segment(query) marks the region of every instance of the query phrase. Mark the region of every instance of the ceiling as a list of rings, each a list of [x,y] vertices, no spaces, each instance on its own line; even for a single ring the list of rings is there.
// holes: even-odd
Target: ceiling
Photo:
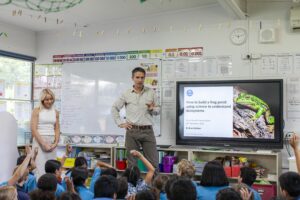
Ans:
[[[0,6],[0,21],[8,24],[12,24],[35,31],[40,31],[53,30],[68,27],[74,27],[75,23],[81,26],[97,23],[99,24],[104,23],[108,23],[114,21],[140,17],[158,14],[165,12],[171,12],[179,10],[188,9],[206,6],[218,3],[218,0],[148,0],[143,3],[138,0],[84,0],[81,4],[67,10],[55,13],[50,13],[46,14],[42,12],[33,11],[25,9],[12,5]]]

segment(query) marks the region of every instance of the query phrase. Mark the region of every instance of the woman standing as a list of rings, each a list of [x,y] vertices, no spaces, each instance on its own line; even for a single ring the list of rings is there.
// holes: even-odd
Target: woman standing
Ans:
[[[31,122],[31,128],[33,139],[33,145],[32,143],[33,148],[38,147],[39,151],[36,159],[37,167],[37,172],[36,177],[38,178],[44,174],[45,174],[45,164],[47,160],[52,159],[56,159],[56,148],[59,141],[60,134],[59,119],[59,113],[55,110],[53,105],[55,101],[55,96],[53,92],[49,89],[43,89],[41,93],[40,106],[34,109],[32,113]]]

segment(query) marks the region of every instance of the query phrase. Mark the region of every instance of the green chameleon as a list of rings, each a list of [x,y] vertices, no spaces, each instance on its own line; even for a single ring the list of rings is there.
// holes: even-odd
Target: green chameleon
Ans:
[[[266,120],[268,124],[274,124],[275,120],[274,116],[271,116],[270,108],[269,107],[266,102],[265,102],[259,98],[253,95],[242,92],[238,95],[238,97],[234,99],[234,103],[235,102],[238,104],[242,105],[251,109],[252,110],[256,111],[256,112],[255,116],[253,116],[252,120],[257,120],[260,116],[264,114]]]

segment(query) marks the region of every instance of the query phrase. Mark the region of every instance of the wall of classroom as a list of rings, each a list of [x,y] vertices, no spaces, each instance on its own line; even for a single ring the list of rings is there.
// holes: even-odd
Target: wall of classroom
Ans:
[[[251,66],[241,59],[241,54],[252,53],[300,53],[299,46],[297,41],[300,41],[300,33],[294,33],[289,30],[289,10],[292,4],[285,1],[268,3],[268,1],[264,2],[257,2],[253,0],[247,2],[247,11],[250,17],[249,20],[232,20],[223,8],[218,4],[216,4],[204,7],[143,17],[120,20],[103,24],[92,24],[87,28],[83,28],[77,31],[74,37],[74,27],[63,30],[40,32],[37,35],[37,63],[51,63],[53,54],[84,53],[136,50],[179,47],[187,47],[200,46],[204,47],[204,56],[228,55],[232,56],[233,66],[232,74],[228,79],[253,79]],[[246,43],[240,46],[236,46],[231,43],[229,39],[229,33],[236,27],[245,27],[248,31],[249,37]],[[260,26],[260,22],[263,28],[271,27],[276,28],[277,33],[276,42],[272,44],[260,44],[258,41],[258,33]],[[290,121],[286,120],[286,132],[291,130],[300,132],[300,125],[299,121]],[[162,138],[160,138],[160,143],[171,144],[175,144],[175,131],[174,134],[166,134],[162,133]],[[286,162],[287,155],[283,149],[284,156],[283,163],[283,167],[287,167]],[[267,77],[270,78],[286,78],[279,75]],[[224,79],[227,77],[211,77],[211,79]],[[154,27],[160,28],[154,32]],[[81,30],[82,36],[78,36]]]
[[[36,52],[36,34],[34,31],[21,27],[1,22],[0,23],[0,32],[2,32],[7,33],[7,37],[3,36],[0,37],[0,50],[2,50],[21,54],[35,57],[37,55]]]

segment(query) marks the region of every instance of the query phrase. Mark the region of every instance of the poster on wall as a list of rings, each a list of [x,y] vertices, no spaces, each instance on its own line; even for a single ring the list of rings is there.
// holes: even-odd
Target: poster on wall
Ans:
[[[158,98],[158,102],[161,102],[160,91],[158,86],[159,82],[159,67],[157,63],[151,62],[142,62],[141,61],[140,66],[145,69],[146,73],[146,75],[144,85],[147,87],[152,88],[155,92]],[[158,137],[156,136],[161,136],[160,131],[160,127],[155,125],[161,124],[160,123],[160,115],[154,115],[153,117],[154,127],[153,125],[155,136]]]
[[[277,56],[275,55],[263,55],[261,59],[260,66],[260,70],[261,74],[268,75],[272,75],[277,74],[278,70]]]
[[[31,85],[29,83],[25,82],[16,82],[14,86],[14,97],[17,99],[30,99],[31,97],[30,90],[31,92]]]
[[[278,73],[281,74],[288,74],[292,73],[293,61],[293,56],[290,54],[278,54],[278,59],[277,57],[278,63]]]
[[[299,54],[296,54],[295,53],[293,62],[294,66],[294,71],[296,72],[300,72],[300,52]]]
[[[189,69],[189,77],[198,78],[196,77],[201,77],[203,75],[202,60],[200,59],[191,59],[188,61]]]
[[[217,62],[219,73],[220,74],[224,76],[232,75],[232,60],[231,56],[218,56],[217,58]]]
[[[300,77],[292,77],[287,79],[287,115],[288,119],[299,119],[300,121]]]
[[[175,78],[175,62],[177,61],[173,60],[168,61],[170,60],[166,61],[164,61],[162,67],[162,80],[174,80]]]
[[[204,76],[216,76],[218,73],[217,66],[217,62],[216,57],[210,56],[212,57],[205,57],[203,58],[203,62],[202,67],[203,65],[203,70]]]
[[[186,60],[180,60],[176,61],[175,69],[175,73],[177,78],[187,78],[189,74],[189,68],[188,61]]]

